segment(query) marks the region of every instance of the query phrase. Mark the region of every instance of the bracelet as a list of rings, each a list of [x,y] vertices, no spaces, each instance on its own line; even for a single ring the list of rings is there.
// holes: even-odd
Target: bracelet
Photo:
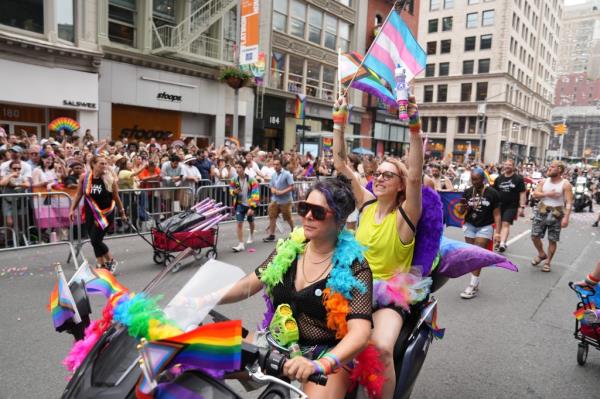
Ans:
[[[333,129],[334,130],[342,130],[342,125],[335,123],[334,122]]]
[[[591,286],[596,286],[597,284],[597,282],[595,282],[589,279],[590,278],[585,278],[584,280],[586,284],[586,285]]]
[[[595,278],[590,272],[587,277],[587,279],[588,279],[596,284],[600,282],[600,279]]]
[[[341,367],[341,363],[339,357],[332,353],[327,353],[322,356],[323,360],[324,359],[326,358],[333,361],[333,363],[334,361],[333,370],[335,370]]]
[[[325,361],[321,358],[316,361],[320,364],[324,371],[323,370],[323,374],[328,375],[332,373],[333,369],[333,367],[331,363],[327,361]]]
[[[325,374],[325,371],[323,366],[321,362],[315,361],[314,360],[310,362],[312,363],[314,368],[315,368],[315,373],[324,374]]]

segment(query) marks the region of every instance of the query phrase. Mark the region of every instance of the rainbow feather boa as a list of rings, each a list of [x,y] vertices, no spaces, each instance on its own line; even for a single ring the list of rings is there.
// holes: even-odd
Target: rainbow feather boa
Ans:
[[[414,266],[409,273],[397,273],[388,280],[373,280],[373,291],[374,303],[380,306],[392,304],[402,307],[406,312],[410,311],[409,306],[425,299],[429,293],[432,282],[432,277],[422,277],[420,268]]]
[[[334,331],[338,339],[344,338],[348,330],[346,317],[350,308],[349,302],[352,298],[352,291],[356,289],[360,293],[366,292],[367,287],[353,275],[351,266],[354,261],[362,262],[364,248],[356,240],[351,232],[344,229],[339,233],[337,242],[332,259],[333,266],[323,294],[323,302],[327,312],[327,327]],[[273,316],[273,304],[270,295],[274,286],[283,282],[283,277],[299,254],[304,253],[306,242],[303,229],[298,228],[293,231],[288,240],[279,240],[276,246],[276,253],[272,260],[262,272],[260,279],[265,284],[266,290],[265,300],[267,308],[262,325],[263,329],[268,327]],[[380,398],[384,380],[383,375],[384,366],[377,350],[373,345],[370,345],[356,357],[356,365],[352,374],[353,385],[359,384],[365,387],[371,398]]]

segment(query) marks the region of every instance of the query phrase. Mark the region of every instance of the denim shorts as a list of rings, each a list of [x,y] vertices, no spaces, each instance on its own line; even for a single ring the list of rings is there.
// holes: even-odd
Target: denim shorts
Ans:
[[[479,227],[474,226],[469,223],[465,223],[463,226],[464,237],[469,238],[485,238],[489,240],[493,239],[494,230],[492,225],[490,225]]]
[[[236,220],[241,223],[244,222],[244,218],[245,220],[246,218],[249,223],[252,223],[254,219],[252,214],[246,217],[247,212],[250,208],[247,206],[240,204],[239,203],[236,207]]]

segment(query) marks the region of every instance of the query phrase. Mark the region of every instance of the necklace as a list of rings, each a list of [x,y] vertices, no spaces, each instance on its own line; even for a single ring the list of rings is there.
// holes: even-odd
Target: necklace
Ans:
[[[323,259],[319,261],[312,261],[312,263],[317,264],[321,264],[330,259],[333,255],[333,250],[328,256]],[[310,244],[311,243],[307,244],[307,249],[308,249],[310,245],[311,251],[312,252],[316,252],[312,249],[312,245],[311,247]],[[308,253],[308,251],[305,252]],[[317,254],[319,254],[318,252]]]
[[[475,187],[473,187],[472,193],[472,197],[476,202],[474,203],[473,210],[471,216],[474,219],[478,218],[477,217],[477,213],[478,213],[481,206],[482,201],[485,190],[486,187],[484,186],[480,194],[477,190],[477,193]]]
[[[305,262],[306,256],[302,256],[302,274],[304,279],[306,283],[311,284],[321,279],[329,269],[330,263],[327,264],[323,271],[316,279],[312,280],[312,281],[307,278],[305,271]]]

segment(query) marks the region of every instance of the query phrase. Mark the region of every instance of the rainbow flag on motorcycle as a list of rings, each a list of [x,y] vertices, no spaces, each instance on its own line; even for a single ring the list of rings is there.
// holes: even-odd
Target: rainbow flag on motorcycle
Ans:
[[[462,227],[464,221],[465,213],[461,213],[459,205],[462,201],[463,196],[462,192],[439,192],[443,204],[444,224],[447,226],[458,227]]]
[[[56,265],[57,279],[55,286],[51,294],[48,309],[51,313],[53,324],[56,330],[60,329],[66,322],[72,319],[74,323],[78,324],[82,321],[76,306],[75,301],[60,265]]]
[[[128,289],[120,283],[112,273],[105,269],[97,268],[91,268],[86,260],[78,269],[69,282],[78,281],[83,281],[85,284],[87,294],[102,294],[107,298],[116,293],[128,291]]]

